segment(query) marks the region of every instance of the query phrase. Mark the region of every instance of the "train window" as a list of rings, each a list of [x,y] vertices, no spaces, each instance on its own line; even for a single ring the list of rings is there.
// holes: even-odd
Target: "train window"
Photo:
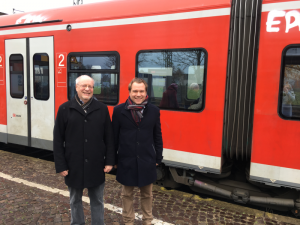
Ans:
[[[280,105],[279,110],[280,114],[283,118],[290,119],[300,119],[300,47],[296,47],[292,46],[294,47],[289,47],[284,50],[283,57],[283,70],[281,82],[280,100]]]
[[[94,96],[100,101],[106,104],[114,105],[118,103],[119,87],[118,83],[119,75],[119,57],[118,53],[114,52],[100,52],[95,53],[70,53],[68,57],[68,98],[70,99],[74,97],[76,93],[76,86],[75,82],[76,78],[82,75],[88,75],[92,77],[95,81],[94,88]]]
[[[194,111],[198,111],[202,110],[204,106],[203,102],[204,90],[204,85],[206,58],[206,52],[202,49],[178,49],[176,50],[162,50],[140,51],[137,55],[137,72],[136,76],[144,79],[148,84],[148,92],[149,102],[163,109]]]
[[[48,100],[49,98],[49,58],[48,54],[44,53],[35,53],[33,57],[33,73],[34,91],[34,95],[35,99],[40,100]]]
[[[24,83],[23,60],[23,56],[20,54],[14,54],[9,57],[10,72],[10,94],[12,98],[23,98],[24,94]]]

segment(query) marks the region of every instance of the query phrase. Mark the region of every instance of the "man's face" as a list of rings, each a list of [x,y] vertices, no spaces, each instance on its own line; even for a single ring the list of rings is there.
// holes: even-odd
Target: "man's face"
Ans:
[[[89,101],[93,95],[93,89],[94,83],[92,79],[88,77],[82,77],[79,81],[77,85],[76,86],[76,90],[79,98],[85,103]]]
[[[129,91],[130,99],[136,104],[141,104],[145,99],[147,95],[146,88],[144,84],[145,83],[137,83],[135,81],[132,85],[130,93]]]

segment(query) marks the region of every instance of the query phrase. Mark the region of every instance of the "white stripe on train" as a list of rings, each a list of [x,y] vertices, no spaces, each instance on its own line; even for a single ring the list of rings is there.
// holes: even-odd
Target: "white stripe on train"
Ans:
[[[5,133],[7,133],[7,125],[4,125],[0,124],[0,132]]]
[[[250,169],[250,176],[252,176],[263,179],[268,179],[271,181],[279,181],[288,183],[293,184],[300,184],[300,171],[299,169],[295,169],[282,167],[257,163],[251,162]]]
[[[215,156],[206,155],[197,153],[194,153],[169,149],[164,148],[163,151],[163,159],[166,160],[174,162],[175,164],[177,163],[184,164],[200,168],[204,167],[220,171],[221,167],[221,157]]]

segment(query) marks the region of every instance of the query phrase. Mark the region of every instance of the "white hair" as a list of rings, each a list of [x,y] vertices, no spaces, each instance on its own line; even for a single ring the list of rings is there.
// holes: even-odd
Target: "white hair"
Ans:
[[[92,79],[93,81],[93,83],[95,83],[94,79],[90,76],[86,75],[82,75],[78,77],[77,77],[75,81],[76,85],[79,83],[80,79],[85,77],[88,78]]]
[[[199,88],[199,85],[196,83],[192,83],[190,86],[191,89],[194,89]]]

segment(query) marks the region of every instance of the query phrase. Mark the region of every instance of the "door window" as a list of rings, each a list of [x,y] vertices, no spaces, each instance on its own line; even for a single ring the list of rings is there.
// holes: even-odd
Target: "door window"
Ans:
[[[33,57],[33,70],[34,94],[34,98],[38,100],[48,100],[49,98],[49,58],[48,54],[44,53],[35,53]]]
[[[12,54],[9,59],[9,63],[10,79],[10,94],[12,98],[23,98],[24,94],[24,78],[23,56],[20,54]]]

